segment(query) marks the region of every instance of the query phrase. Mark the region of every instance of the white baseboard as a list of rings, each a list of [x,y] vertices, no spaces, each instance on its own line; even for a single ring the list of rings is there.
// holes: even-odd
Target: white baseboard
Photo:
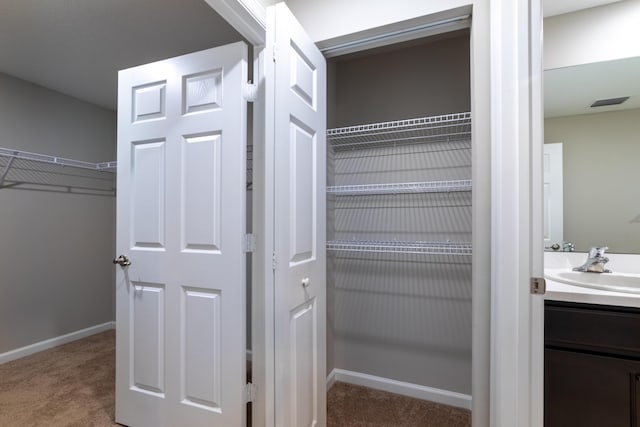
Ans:
[[[63,335],[49,339],[16,349],[0,354],[0,364],[2,364],[17,359],[45,350],[55,347],[80,339],[111,329],[115,329],[115,321],[111,321],[84,329]]]
[[[328,374],[327,381],[326,390],[328,391],[332,388],[336,381],[336,370],[338,369],[333,369],[329,375]],[[346,372],[348,371],[343,371]]]
[[[471,410],[472,402],[472,397],[469,395],[425,386],[362,373],[340,369],[334,369],[327,378],[327,391],[336,382],[343,382],[416,398]]]

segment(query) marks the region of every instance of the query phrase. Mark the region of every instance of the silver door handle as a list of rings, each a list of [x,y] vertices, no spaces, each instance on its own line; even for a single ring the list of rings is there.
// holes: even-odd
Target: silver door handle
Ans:
[[[123,255],[120,255],[120,256],[112,260],[113,264],[118,264],[123,267],[131,265],[131,263],[127,256]]]

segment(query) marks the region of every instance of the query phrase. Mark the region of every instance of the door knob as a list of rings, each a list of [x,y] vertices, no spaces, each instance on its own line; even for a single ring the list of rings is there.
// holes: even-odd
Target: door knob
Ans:
[[[127,256],[123,255],[120,255],[120,256],[112,260],[113,264],[118,264],[123,267],[131,265],[131,263]]]
[[[307,288],[310,286],[310,280],[307,276],[307,278],[303,278],[301,282],[302,287],[306,289]]]

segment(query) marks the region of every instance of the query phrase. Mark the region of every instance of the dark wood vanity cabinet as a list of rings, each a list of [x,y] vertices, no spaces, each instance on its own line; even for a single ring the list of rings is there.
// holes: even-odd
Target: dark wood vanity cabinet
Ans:
[[[640,309],[633,308],[548,301],[545,304],[545,342],[544,383],[545,427],[640,427]]]

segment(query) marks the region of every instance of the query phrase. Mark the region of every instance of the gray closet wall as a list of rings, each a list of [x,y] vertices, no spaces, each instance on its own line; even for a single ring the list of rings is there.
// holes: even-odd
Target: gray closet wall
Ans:
[[[114,270],[111,261],[114,250],[115,197],[66,193],[64,188],[20,189],[16,187],[0,189],[0,322],[0,354],[21,347],[114,320],[113,299]],[[94,162],[116,160],[116,118],[114,112],[0,73],[0,147]],[[23,170],[16,175],[26,180],[46,179],[53,183],[66,181],[62,175],[57,178]],[[51,170],[70,172],[54,165]]]
[[[467,394],[471,394],[471,256],[330,251],[328,257],[328,371],[337,368]],[[329,65],[328,120],[329,128],[465,112],[470,110],[470,54],[468,33],[460,32],[331,60]],[[351,240],[471,242],[471,191],[357,196],[328,195],[328,240]],[[455,140],[393,146],[356,147],[345,149],[329,149],[328,186],[455,180],[471,180],[471,141],[468,135],[464,141]]]

